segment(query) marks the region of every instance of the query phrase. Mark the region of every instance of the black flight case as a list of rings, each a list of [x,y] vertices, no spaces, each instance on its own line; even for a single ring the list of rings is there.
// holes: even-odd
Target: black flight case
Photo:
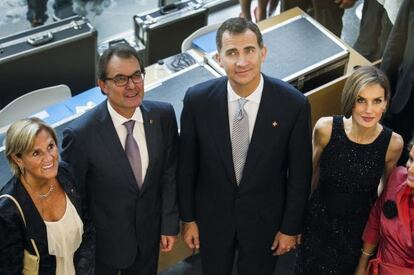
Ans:
[[[78,16],[74,16],[63,20],[31,29],[9,36],[0,39],[0,109],[21,95],[40,88],[62,84],[68,85],[74,95],[84,91],[96,85],[96,81],[97,37],[97,32],[86,19]]]
[[[207,25],[208,11],[203,5],[195,1],[191,1],[179,2],[171,6],[163,7],[144,13],[133,16],[135,33],[136,37],[143,43],[145,47],[144,62],[146,66],[156,63],[158,60],[180,53],[182,41],[195,31],[202,27]]]

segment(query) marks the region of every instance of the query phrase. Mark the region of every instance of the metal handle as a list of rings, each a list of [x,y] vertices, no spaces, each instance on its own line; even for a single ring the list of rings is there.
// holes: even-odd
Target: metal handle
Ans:
[[[53,34],[50,32],[48,32],[48,33],[35,36],[29,37],[27,40],[28,43],[33,46],[39,46],[48,43],[53,40]]]

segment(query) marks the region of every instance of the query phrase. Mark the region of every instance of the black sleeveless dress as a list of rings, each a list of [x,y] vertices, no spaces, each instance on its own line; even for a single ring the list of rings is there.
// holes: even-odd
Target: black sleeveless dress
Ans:
[[[334,116],[332,134],[329,142],[322,153],[320,161],[320,177],[318,186],[309,201],[308,208],[302,240],[302,244],[298,249],[298,255],[295,274],[312,274],[316,275],[333,274],[353,275],[359,259],[362,242],[361,237],[372,206],[377,197],[377,188],[384,170],[385,162],[385,157],[392,133],[390,129],[385,127],[373,143],[367,144],[360,144],[350,141],[344,130],[343,116]]]

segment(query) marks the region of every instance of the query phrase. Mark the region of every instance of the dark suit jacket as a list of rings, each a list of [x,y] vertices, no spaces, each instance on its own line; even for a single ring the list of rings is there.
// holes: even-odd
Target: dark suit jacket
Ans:
[[[142,189],[139,190],[126,154],[120,142],[107,108],[107,102],[105,101],[93,110],[80,117],[69,128],[64,131],[62,158],[72,164],[96,228],[96,256],[98,260],[116,268],[124,268],[130,266],[136,258],[138,248],[141,254],[158,252],[160,235],[176,235],[178,231],[178,215],[176,199],[176,177],[177,124],[172,106],[167,103],[144,101],[141,106],[149,158],[149,163]]]
[[[387,75],[390,80],[391,84],[392,99],[390,109],[391,113],[400,113],[406,105],[414,88],[414,6],[414,1],[410,0],[405,0],[401,5],[396,21],[388,39],[383,58],[381,68]]]
[[[264,76],[264,88],[250,144],[242,178],[237,187],[233,165],[228,115],[227,90],[227,78],[225,77],[200,84],[189,89],[185,97],[181,119],[180,156],[178,173],[179,201],[181,216],[184,221],[196,221],[199,227],[201,240],[217,244],[234,240],[236,231],[239,239],[250,236],[256,241],[271,240],[279,230],[286,234],[293,235],[301,233],[303,216],[310,187],[311,171],[311,141],[310,108],[307,99],[298,91],[288,84],[278,80]]]
[[[0,274],[17,275],[21,275],[23,266],[23,253],[24,249],[28,250],[32,255],[36,255],[29,239],[34,239],[40,255],[40,263],[39,274],[46,275],[51,275],[56,273],[56,260],[55,256],[49,254],[46,226],[29,195],[18,178],[14,177],[2,188],[0,195],[7,194],[12,195],[19,203],[25,216],[26,228],[24,224],[19,211],[13,201],[7,198],[0,199]],[[57,177],[58,181],[81,217],[84,225],[84,232],[81,245],[75,253],[74,260],[76,274],[80,274],[85,275],[94,273],[95,253],[95,232],[87,212],[81,205],[81,198],[74,185],[75,183],[71,169],[65,162],[60,163]]]

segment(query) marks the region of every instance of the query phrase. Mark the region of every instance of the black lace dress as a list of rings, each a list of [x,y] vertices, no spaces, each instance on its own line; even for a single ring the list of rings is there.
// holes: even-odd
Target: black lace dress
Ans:
[[[316,191],[312,194],[308,206],[308,212],[306,217],[302,243],[298,250],[298,256],[295,274],[311,274],[316,275],[333,274],[350,275],[354,273],[359,258],[362,241],[362,233],[368,218],[369,212],[377,196],[377,188],[385,166],[385,157],[392,133],[388,128],[384,128],[375,141],[369,144],[357,144],[348,139],[344,129],[343,116],[334,116],[332,134],[329,142],[322,153],[320,161],[320,179]]]

